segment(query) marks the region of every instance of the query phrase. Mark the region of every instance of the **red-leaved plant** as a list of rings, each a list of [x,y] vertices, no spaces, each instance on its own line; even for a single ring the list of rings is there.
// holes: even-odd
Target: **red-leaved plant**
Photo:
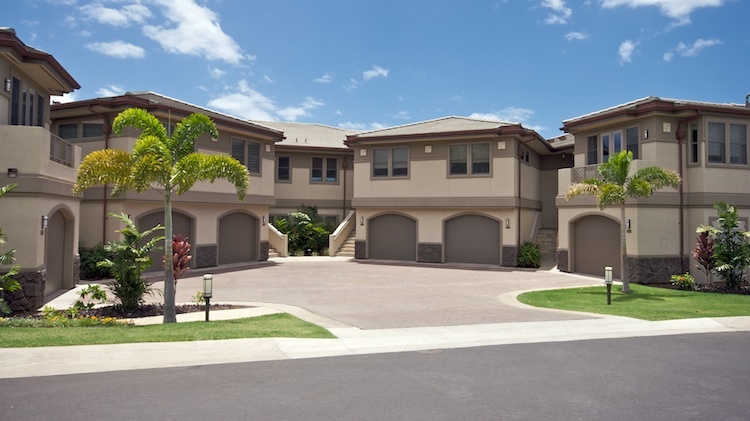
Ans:
[[[711,277],[711,272],[714,267],[713,255],[714,253],[714,246],[713,241],[708,232],[704,231],[698,234],[695,248],[692,251],[692,256],[698,263],[695,268],[702,269],[706,274],[708,283],[711,283],[710,279]]]
[[[180,233],[173,235],[172,246],[173,254],[172,259],[175,287],[179,278],[186,273],[189,268],[188,263],[193,256],[189,255],[191,248],[188,237],[183,238]]]

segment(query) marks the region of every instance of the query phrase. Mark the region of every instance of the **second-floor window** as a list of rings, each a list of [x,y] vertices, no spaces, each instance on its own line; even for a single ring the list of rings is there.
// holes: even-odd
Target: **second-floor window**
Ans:
[[[291,172],[290,169],[290,156],[279,156],[277,159],[277,178],[276,176],[277,181],[290,181]]]
[[[12,77],[11,84],[11,96],[10,125],[38,126],[43,126],[44,122],[44,100],[42,96],[36,94],[34,90],[25,83],[16,77]]]
[[[408,168],[409,162],[408,147],[395,147],[391,148],[374,148],[372,155],[372,177],[404,177],[408,176]]]
[[[247,167],[249,173],[254,174],[260,174],[260,144],[256,142],[245,141],[240,139],[233,139],[232,138],[231,156]]]
[[[747,144],[747,125],[741,124],[710,122],[708,124],[708,163],[719,164],[724,164],[747,165],[748,161]]]
[[[632,152],[634,160],[640,158],[639,139],[639,131],[638,127],[632,127],[624,130],[624,139],[623,136],[623,131],[617,131],[596,135],[588,136],[586,146],[586,165],[593,165],[608,162],[611,157],[625,150]]]
[[[315,183],[338,183],[338,175],[337,158],[312,157],[311,176],[311,181]]]
[[[489,143],[478,143],[476,144],[462,144],[450,145],[449,170],[449,175],[481,175],[490,173],[490,164]]]

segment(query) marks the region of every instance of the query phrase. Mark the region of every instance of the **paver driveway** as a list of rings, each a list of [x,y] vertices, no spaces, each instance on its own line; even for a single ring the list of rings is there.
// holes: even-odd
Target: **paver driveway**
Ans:
[[[578,319],[594,318],[595,316],[535,309],[506,303],[498,296],[522,290],[598,284],[596,280],[548,271],[515,270],[511,268],[480,268],[410,264],[351,260],[338,258],[275,258],[270,262],[249,268],[225,272],[216,268],[191,269],[190,277],[179,280],[176,298],[178,302],[190,302],[196,291],[202,290],[202,273],[215,273],[213,302],[244,301],[284,304],[301,307],[316,314],[364,329],[395,328]]]

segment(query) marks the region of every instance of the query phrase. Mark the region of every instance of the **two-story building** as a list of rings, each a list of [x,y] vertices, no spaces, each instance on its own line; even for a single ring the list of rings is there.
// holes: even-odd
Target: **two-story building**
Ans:
[[[45,299],[61,289],[71,288],[77,283],[79,266],[77,248],[80,222],[79,211],[79,198],[73,196],[72,190],[81,156],[80,148],[66,142],[50,132],[50,97],[71,92],[81,87],[53,56],[24,44],[11,28],[0,28],[0,78],[2,85],[0,92],[0,185],[17,184],[17,188],[0,200],[0,226],[7,237],[6,249],[15,249],[16,263],[22,268],[19,277],[23,289],[15,293],[6,293],[5,297],[14,311],[32,310],[44,303]]]
[[[652,97],[648,97],[564,121],[562,130],[575,135],[574,168],[560,170],[557,204],[559,211],[559,234],[558,267],[566,271],[602,275],[605,266],[613,266],[615,278],[620,274],[620,218],[618,209],[597,210],[594,197],[580,196],[566,202],[564,195],[570,184],[597,176],[597,167],[615,153],[625,150],[632,151],[634,158],[630,171],[650,166],[657,166],[678,172],[683,180],[679,190],[664,189],[647,198],[630,200],[626,203],[627,259],[631,282],[668,282],[670,275],[689,271],[696,263],[689,258],[696,241],[696,228],[702,224],[713,224],[717,220],[713,204],[721,199],[737,207],[746,229],[750,210],[750,170],[747,144],[750,121],[750,103],[742,104],[723,104]],[[692,270],[697,279],[703,283],[700,271]]]

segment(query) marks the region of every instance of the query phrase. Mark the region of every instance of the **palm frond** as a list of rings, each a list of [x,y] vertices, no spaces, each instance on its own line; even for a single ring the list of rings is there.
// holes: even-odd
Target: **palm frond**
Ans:
[[[206,181],[213,182],[217,179],[225,179],[234,185],[238,194],[239,200],[243,199],[249,187],[249,174],[246,167],[241,164],[235,159],[226,155],[210,155],[194,153],[188,155],[176,163],[173,173],[172,182],[176,189],[176,194],[180,195],[187,191],[198,181]]]
[[[113,122],[112,130],[115,134],[120,135],[124,127],[128,126],[133,127],[142,131],[142,136],[154,136],[160,139],[166,140],[167,136],[166,129],[162,123],[153,115],[144,109],[136,108],[130,108],[119,113]]]
[[[131,155],[124,151],[115,149],[104,149],[95,151],[87,155],[82,161],[78,169],[76,182],[73,188],[74,194],[81,194],[84,190],[98,185],[113,184],[114,188],[112,192],[112,197],[116,197],[120,193],[133,185],[130,176],[130,172],[132,161]]]
[[[580,195],[597,195],[599,191],[601,183],[599,179],[590,179],[580,183],[575,183],[570,185],[566,193],[566,200],[569,200],[574,197]]]
[[[174,133],[169,141],[169,149],[174,152],[174,157],[179,160],[194,152],[194,144],[198,137],[204,134],[208,134],[213,138],[218,138],[218,132],[214,123],[208,116],[197,113],[193,113],[185,118],[176,125]]]

